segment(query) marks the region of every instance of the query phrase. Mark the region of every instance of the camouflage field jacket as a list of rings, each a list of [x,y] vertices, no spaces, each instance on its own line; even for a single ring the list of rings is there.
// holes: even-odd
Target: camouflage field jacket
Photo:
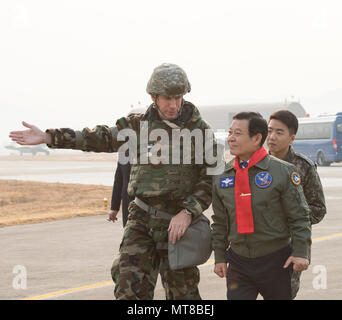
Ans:
[[[81,132],[69,128],[51,129],[45,131],[51,135],[51,143],[50,148],[63,148],[99,152],[117,152],[121,146],[129,140],[134,142],[134,139],[119,139],[120,132],[130,132],[136,135],[136,148],[135,160],[131,160],[132,167],[128,189],[129,195],[138,197],[152,206],[173,214],[178,213],[181,209],[187,208],[195,218],[211,205],[211,183],[212,177],[208,175],[206,169],[209,165],[206,160],[205,151],[208,147],[204,145],[204,139],[197,144],[195,153],[194,139],[190,138],[191,146],[189,152],[189,144],[185,145],[184,139],[180,141],[178,150],[177,143],[173,143],[173,130],[189,129],[191,133],[195,128],[203,133],[203,137],[210,127],[201,117],[197,108],[189,102],[184,101],[181,113],[178,119],[171,121],[161,120],[158,113],[153,104],[148,109],[145,114],[134,114],[118,119],[115,127],[109,127],[105,125],[98,125],[94,129],[84,128]],[[167,143],[157,145],[158,140],[149,138],[154,129],[162,129],[163,134],[167,133],[166,137]],[[159,154],[165,153],[166,157],[159,157],[155,162],[150,154],[152,147],[159,148]],[[146,145],[142,146],[140,140],[142,134],[149,137]],[[184,161],[183,154],[188,149],[188,161]],[[216,146],[214,139],[212,139],[213,151]],[[155,136],[160,132],[154,130]],[[173,157],[180,160],[173,161]],[[197,149],[202,143],[202,148]],[[197,158],[199,154],[201,159]]]
[[[301,177],[301,183],[304,193],[307,202],[310,209],[310,216],[311,224],[315,224],[320,222],[326,214],[326,210],[325,199],[322,186],[319,175],[318,175],[315,163],[303,155],[295,152],[291,145],[289,150],[284,160],[295,165],[297,170]]]

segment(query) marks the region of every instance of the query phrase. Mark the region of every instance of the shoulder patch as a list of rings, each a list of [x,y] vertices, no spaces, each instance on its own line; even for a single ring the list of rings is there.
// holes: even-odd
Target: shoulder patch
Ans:
[[[291,176],[291,180],[293,184],[298,186],[299,184],[300,186],[301,180],[300,175],[298,173],[294,171],[295,172],[292,172]]]

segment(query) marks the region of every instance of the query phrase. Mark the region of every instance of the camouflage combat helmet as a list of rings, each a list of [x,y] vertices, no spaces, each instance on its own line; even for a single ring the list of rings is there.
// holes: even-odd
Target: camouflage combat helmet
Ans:
[[[183,95],[191,91],[191,87],[186,74],[183,69],[176,65],[168,63],[165,63],[155,68],[147,85],[146,91],[150,94],[157,95],[161,95],[169,97],[178,96]]]

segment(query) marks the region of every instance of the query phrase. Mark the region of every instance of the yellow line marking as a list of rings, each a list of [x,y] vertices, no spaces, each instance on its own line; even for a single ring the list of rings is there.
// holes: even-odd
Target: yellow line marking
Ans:
[[[113,281],[105,281],[107,282],[102,282],[84,286],[76,288],[72,288],[64,290],[53,292],[41,295],[23,299],[24,300],[36,300],[48,298],[54,296],[56,296],[74,292],[80,291],[93,288],[106,286],[108,285],[112,285],[113,283]]]
[[[326,236],[319,237],[312,240],[313,244],[315,242],[323,241],[321,240],[326,240],[339,237],[342,237],[342,233],[336,233],[338,234],[334,234]]]
[[[102,282],[84,286],[76,288],[72,288],[64,290],[49,293],[38,296],[31,297],[23,299],[24,300],[37,300],[44,299],[52,297],[84,290],[89,289],[107,286],[110,285],[114,285],[114,281],[105,281],[107,282]],[[334,234],[326,236],[319,237],[312,240],[313,243],[334,238],[341,237],[342,237],[342,233],[336,233],[338,234]],[[214,262],[214,260],[208,260],[208,261],[201,265],[202,266],[215,263]]]

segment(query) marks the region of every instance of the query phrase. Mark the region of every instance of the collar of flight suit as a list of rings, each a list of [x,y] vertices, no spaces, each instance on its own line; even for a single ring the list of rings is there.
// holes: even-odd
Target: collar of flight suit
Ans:
[[[259,168],[263,170],[267,170],[269,166],[270,161],[270,157],[268,154],[267,156],[257,163],[254,166]],[[225,172],[228,172],[235,169],[233,167],[235,159],[234,157],[230,162],[227,163],[226,167]]]

